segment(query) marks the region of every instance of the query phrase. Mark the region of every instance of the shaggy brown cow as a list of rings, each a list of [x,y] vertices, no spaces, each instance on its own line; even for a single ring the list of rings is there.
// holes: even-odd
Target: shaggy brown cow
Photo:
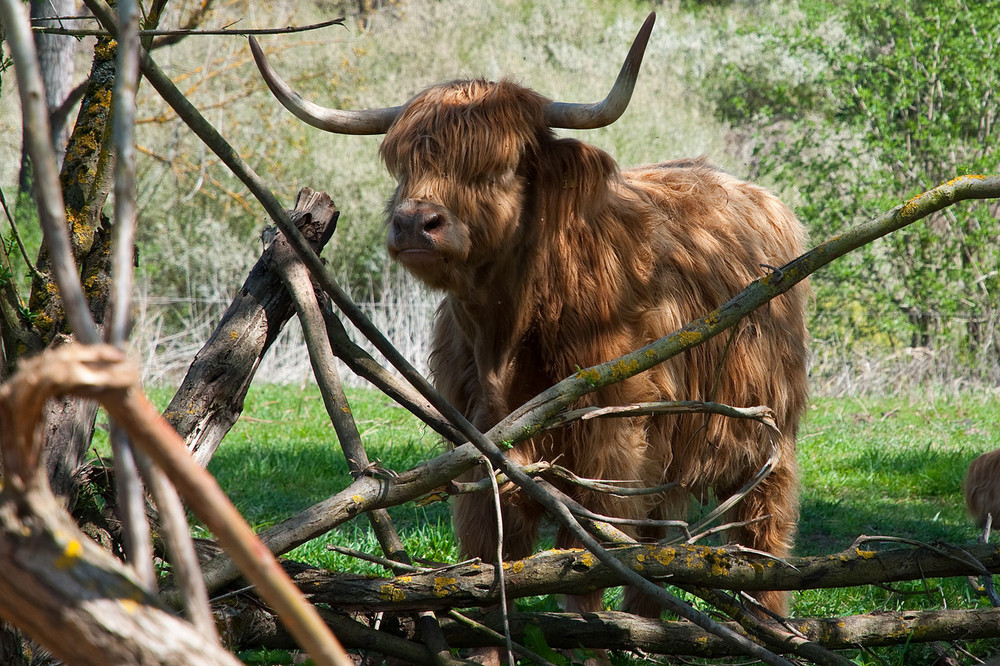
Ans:
[[[1000,448],[978,456],[970,465],[963,485],[963,489],[969,513],[981,528],[986,525],[988,515],[992,515],[992,521],[995,526],[1000,519]]]
[[[380,154],[399,184],[388,204],[388,249],[393,258],[445,296],[437,314],[430,362],[439,390],[484,431],[520,404],[573,372],[638,349],[726,302],[769,266],[782,266],[800,254],[803,230],[791,212],[769,192],[735,178],[701,160],[674,161],[621,171],[609,154],[579,141],[556,137],[552,127],[589,128],[612,123],[626,107],[653,19],[649,16],[608,99],[594,105],[559,104],[509,81],[460,80],[428,88],[401,107],[357,113],[323,109],[302,100],[274,75],[257,48],[254,53],[270,88],[294,114],[321,128],[342,133],[387,133]],[[745,318],[735,329],[649,371],[583,398],[580,405],[614,405],[673,399],[713,400],[738,406],[764,404],[773,408],[781,434],[776,440],[760,423],[699,415],[590,420],[519,444],[509,455],[518,463],[555,459],[585,478],[640,480],[649,487],[675,481],[676,487],[655,497],[622,498],[576,489],[566,490],[593,511],[618,517],[682,518],[691,494],[700,500],[729,497],[761,469],[775,450],[780,454],[772,473],[730,512],[731,519],[747,523],[728,534],[733,541],[783,557],[790,551],[797,515],[796,430],[807,398],[805,309],[806,287],[801,285]],[[491,498],[480,494],[456,498],[453,517],[464,555],[494,560],[496,539]],[[541,511],[513,488],[505,488],[505,557],[520,558],[532,553]],[[784,594],[764,593],[759,596],[771,609],[784,612]],[[583,610],[600,607],[600,593],[578,603]],[[636,531],[637,538],[657,538],[659,530]],[[558,546],[570,546],[567,534],[558,535]]]

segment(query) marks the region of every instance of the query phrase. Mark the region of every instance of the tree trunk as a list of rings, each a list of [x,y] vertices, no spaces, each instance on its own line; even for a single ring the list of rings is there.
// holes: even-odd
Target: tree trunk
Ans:
[[[51,126],[51,137],[58,163],[61,167],[69,136],[68,113],[59,113],[73,92],[75,68],[73,54],[78,41],[73,36],[36,33],[35,39]],[[43,20],[52,17],[63,17],[75,14],[76,0],[46,0],[46,2],[31,2],[31,17],[35,26],[57,26],[59,22]],[[25,145],[22,141],[21,164],[18,183],[20,192],[29,193],[31,186],[31,171]]]
[[[261,359],[296,310],[277,272],[271,269],[271,250],[266,250],[259,259],[208,341],[195,357],[180,387],[162,415],[185,441],[195,460],[204,467],[210,461],[222,439],[242,413],[245,396]],[[291,216],[318,254],[332,236],[339,214],[328,195],[304,187],[299,193]]]

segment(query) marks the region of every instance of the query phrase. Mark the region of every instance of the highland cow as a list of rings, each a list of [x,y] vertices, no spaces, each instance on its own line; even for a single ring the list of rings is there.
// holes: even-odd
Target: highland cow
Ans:
[[[970,465],[963,486],[964,494],[969,512],[979,527],[985,527],[987,519],[991,515],[993,524],[1000,518],[1000,448],[978,456]]]
[[[399,183],[388,204],[388,251],[392,257],[429,286],[444,292],[434,328],[430,365],[439,390],[484,432],[534,395],[579,370],[636,350],[718,307],[772,267],[780,267],[800,255],[804,231],[792,213],[776,197],[701,160],[681,160],[621,170],[608,153],[576,140],[556,137],[553,128],[593,128],[613,123],[627,106],[653,21],[652,14],[638,35],[611,93],[598,104],[557,103],[510,81],[462,80],[429,87],[401,107],[352,112],[320,108],[301,99],[276,76],[257,47],[254,54],[269,87],[296,116],[329,131],[358,134],[386,133],[380,156]],[[585,478],[638,480],[650,487],[673,482],[675,486],[655,496],[621,498],[568,486],[564,490],[594,512],[618,517],[681,519],[692,494],[700,500],[730,497],[776,455],[773,471],[728,513],[740,525],[727,533],[730,540],[780,557],[789,554],[797,518],[796,430],[807,399],[805,304],[808,288],[801,284],[743,319],[734,329],[646,372],[586,396],[579,405],[618,405],[663,400],[712,400],[737,406],[769,405],[774,411],[780,436],[756,422],[696,414],[587,420],[521,443],[508,453],[517,464],[554,460]],[[480,493],[456,497],[453,516],[463,555],[495,560],[497,534],[491,498]],[[521,558],[532,553],[543,511],[513,487],[503,488],[505,558]],[[763,604],[781,613],[785,610],[783,593],[761,592]],[[600,607],[598,592],[575,602],[582,611]],[[642,527],[631,532],[640,540],[660,537],[660,530]],[[639,612],[654,613],[639,599],[627,599]],[[573,545],[567,533],[558,533],[557,546]]]

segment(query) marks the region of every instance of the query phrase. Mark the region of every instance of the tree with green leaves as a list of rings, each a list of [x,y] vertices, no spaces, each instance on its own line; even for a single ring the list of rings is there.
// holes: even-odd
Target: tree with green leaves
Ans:
[[[816,0],[800,4],[801,18],[782,28],[760,23],[723,36],[723,40],[736,45],[711,76],[716,114],[753,137],[753,161],[759,177],[790,193],[815,237],[833,234],[878,211],[899,196],[911,196],[960,174],[994,172],[1000,159],[997,93],[1000,86],[1000,16],[995,3],[973,3],[960,0],[890,2],[886,0],[855,0],[846,4]],[[946,211],[859,252],[814,279],[817,295],[816,338],[839,337],[847,349],[856,341],[885,350],[900,346],[931,347],[954,356],[971,374],[997,378],[1000,367],[1000,210],[995,202],[986,202],[958,211]],[[745,58],[747,43],[762,45]]]

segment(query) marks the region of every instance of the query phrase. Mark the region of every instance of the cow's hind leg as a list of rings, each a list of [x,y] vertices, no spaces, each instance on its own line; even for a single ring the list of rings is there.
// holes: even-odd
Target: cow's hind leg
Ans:
[[[731,521],[737,523],[748,522],[744,526],[733,529],[728,534],[727,540],[783,558],[791,553],[798,515],[798,478],[794,460],[787,460],[793,456],[784,456],[773,471],[745,497],[738,502],[728,516]],[[766,609],[784,616],[788,612],[789,593],[780,591],[761,591],[752,594]],[[726,498],[739,489],[733,489],[730,493],[720,495]]]

